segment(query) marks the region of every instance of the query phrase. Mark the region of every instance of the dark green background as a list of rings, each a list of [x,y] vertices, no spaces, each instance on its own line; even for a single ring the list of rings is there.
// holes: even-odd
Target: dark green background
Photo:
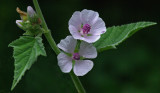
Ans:
[[[115,25],[120,25],[140,21],[153,21],[158,23],[157,25],[142,30],[131,37],[124,42],[120,44],[116,50],[111,50],[99,53],[98,57],[94,60],[94,68],[86,75],[80,78],[87,92],[88,93],[160,93],[160,27],[159,23],[160,19],[160,3],[156,2],[156,0],[147,1],[123,0],[116,1],[112,0],[48,0],[39,0],[40,5],[49,28],[52,30],[52,34],[56,42],[59,43],[60,39],[64,38],[70,34],[68,30],[68,21],[75,10],[76,11],[80,11],[84,8],[94,10],[99,12],[100,16],[105,22],[107,27]],[[44,37],[43,36],[44,40],[43,40],[48,57],[39,57],[37,61],[31,68],[30,70],[25,73],[25,75],[15,88],[12,93],[77,93],[77,92],[70,78],[69,74],[63,74],[57,65],[56,56],[52,50]],[[15,10],[17,6],[26,12],[26,7],[30,5],[33,7],[32,0],[0,0],[0,93],[10,93],[10,89],[12,84],[14,67],[14,60],[12,56],[12,48],[8,48],[8,44],[15,39],[19,38],[24,32],[16,26],[15,21],[20,18],[18,13]]]

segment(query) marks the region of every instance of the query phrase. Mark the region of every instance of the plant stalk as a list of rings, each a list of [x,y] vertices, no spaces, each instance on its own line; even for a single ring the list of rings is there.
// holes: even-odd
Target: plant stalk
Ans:
[[[42,22],[42,25],[41,23],[43,30],[44,28],[45,32],[44,34],[51,47],[55,52],[57,55],[61,52],[60,51],[55,42],[53,38],[52,37],[50,30],[49,30],[44,18],[40,8],[37,0],[33,0],[34,5],[37,13],[38,13],[38,15],[40,18]]]
[[[49,30],[44,18],[40,8],[37,0],[33,0],[33,1],[36,11],[42,22],[42,25],[41,23],[43,30],[44,28],[45,32],[44,34],[51,47],[57,55],[61,52],[59,48],[57,46],[51,34],[51,31]],[[74,81],[74,84],[78,92],[79,93],[86,93],[84,87],[83,89],[83,85],[82,85],[80,80],[79,79],[73,72],[72,70],[70,73],[70,77],[71,76],[73,83]]]

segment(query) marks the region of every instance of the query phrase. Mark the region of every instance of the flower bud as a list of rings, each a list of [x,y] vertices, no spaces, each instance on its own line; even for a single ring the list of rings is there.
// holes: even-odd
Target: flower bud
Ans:
[[[16,24],[20,27],[22,27],[22,24],[20,24],[24,21],[20,20],[16,20]]]
[[[29,16],[30,17],[34,17],[36,14],[32,7],[30,6],[27,7],[27,12]]]
[[[27,13],[23,11],[22,11],[17,7],[16,11],[20,14],[21,20],[16,20],[16,23],[18,26],[19,27],[25,31],[27,31],[23,34],[26,35],[35,36],[41,34],[42,34],[41,25],[40,27],[41,21],[39,17],[31,6],[28,6],[27,9]]]
[[[36,24],[40,25],[41,23],[41,21],[39,17],[31,6],[28,6],[27,9],[28,18],[32,25],[36,25]]]

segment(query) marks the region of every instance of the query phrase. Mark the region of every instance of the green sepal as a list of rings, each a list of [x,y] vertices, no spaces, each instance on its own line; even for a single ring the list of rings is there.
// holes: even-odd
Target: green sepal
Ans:
[[[74,68],[75,62],[75,60],[72,60],[72,68]]]
[[[82,60],[87,59],[85,57],[81,56],[80,55],[80,60]]]
[[[65,53],[67,56],[72,57],[72,54],[70,53],[68,53],[64,51],[62,52]]]
[[[43,33],[43,31],[41,27],[39,27],[41,26],[37,24],[33,25],[29,22],[31,21],[27,21],[25,22],[21,22],[21,26],[22,24],[21,28],[20,26],[18,26],[26,32],[22,35],[36,36]]]
[[[41,21],[39,16],[36,14],[32,17],[31,17],[27,14],[28,19],[32,25],[37,25],[35,24],[40,25],[41,25]]]
[[[74,53],[78,53],[80,48],[81,41],[79,40],[77,40],[77,43],[75,48]]]

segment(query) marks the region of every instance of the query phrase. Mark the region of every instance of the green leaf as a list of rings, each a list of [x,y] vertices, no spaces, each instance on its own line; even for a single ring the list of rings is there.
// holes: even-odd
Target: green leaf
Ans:
[[[24,74],[26,70],[30,69],[31,65],[37,60],[37,58],[39,55],[46,56],[46,52],[45,52],[41,37],[35,37],[23,36],[9,44],[9,47],[13,47],[14,49],[13,58],[14,56],[15,61],[14,63],[15,67],[14,74],[14,78],[11,90],[15,89],[14,88],[20,80]]]
[[[110,27],[108,28],[106,33],[102,35],[100,39],[96,42],[95,41],[94,45],[97,49],[98,51],[102,51],[114,48],[116,48],[117,44],[118,45],[123,41],[132,35],[136,32],[140,30],[141,29],[145,28],[149,26],[155,25],[157,23],[153,22],[136,22],[138,23],[133,23],[120,26],[116,26]]]

